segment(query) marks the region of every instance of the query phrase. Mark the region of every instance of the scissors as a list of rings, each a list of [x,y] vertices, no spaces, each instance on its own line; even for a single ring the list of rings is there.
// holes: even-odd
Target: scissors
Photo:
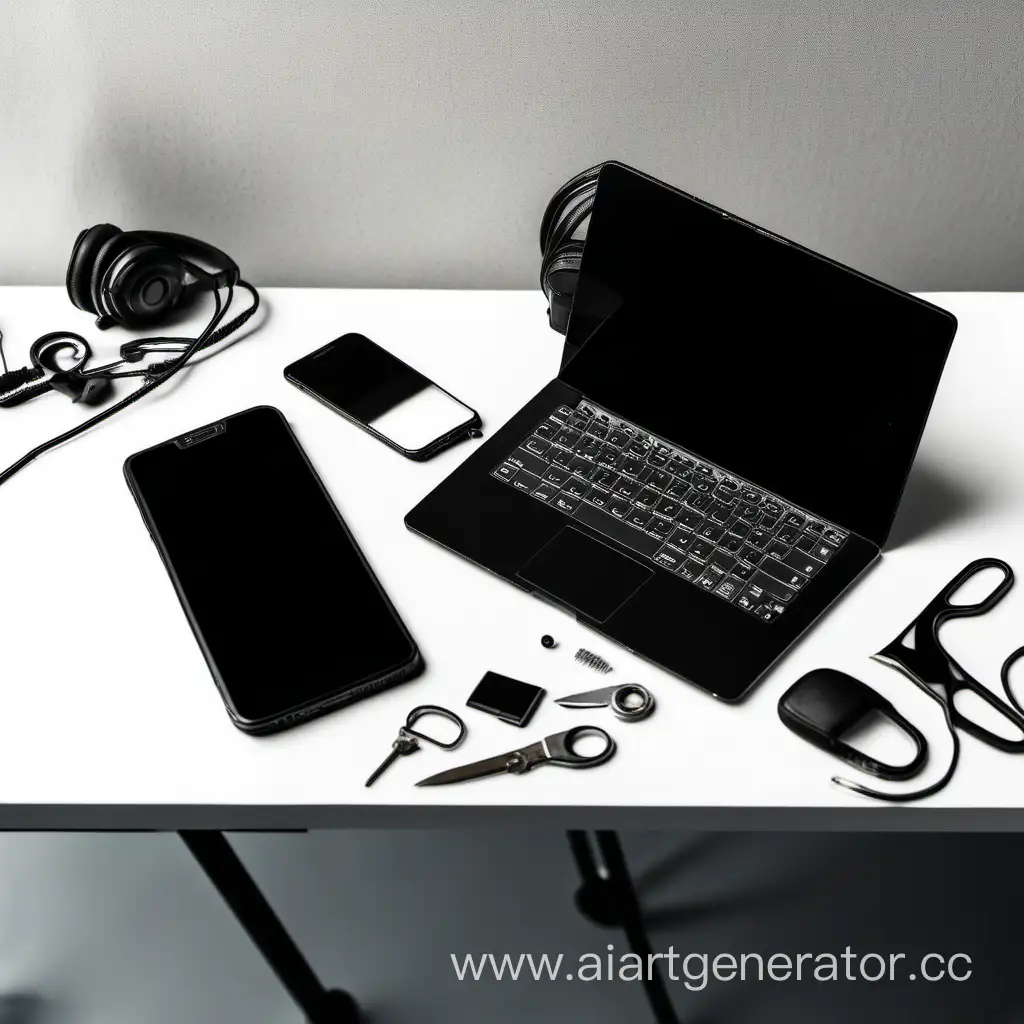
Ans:
[[[609,686],[557,699],[555,703],[568,708],[594,708],[610,706],[615,716],[624,721],[638,721],[648,716],[654,710],[655,702],[650,691],[638,684],[626,684]]]
[[[604,763],[612,757],[617,749],[612,737],[602,729],[594,726],[578,726],[564,732],[551,735],[538,742],[506,753],[441,772],[418,782],[417,786],[442,785],[476,779],[504,773],[519,775],[529,771],[536,766],[547,763],[570,768],[590,768]],[[604,749],[592,755],[582,755],[574,752],[574,745],[584,736],[599,736],[605,743]]]
[[[399,757],[409,755],[420,749],[420,740],[426,741],[446,750],[452,750],[460,744],[466,735],[466,725],[459,716],[445,708],[433,705],[424,705],[414,708],[408,715],[404,726],[399,729],[397,738],[392,744],[392,749],[385,759],[366,781],[365,786],[370,787]],[[443,718],[455,724],[459,730],[457,737],[449,743],[421,732],[414,728],[418,721],[427,716],[434,716]]]
[[[951,723],[982,742],[1006,752],[1024,753],[1024,739],[1010,739],[995,733],[961,714],[955,706],[955,694],[966,689],[975,694],[1018,730],[1024,733],[1024,715],[997,697],[968,673],[943,647],[938,637],[939,628],[950,619],[977,616],[988,612],[1004,597],[1014,582],[1013,570],[1006,562],[995,558],[983,558],[972,562],[951,580],[908,627],[872,658],[900,671],[928,693],[931,687],[940,687],[944,692],[944,701]],[[990,568],[999,569],[1003,575],[1001,583],[980,602],[960,604],[950,601],[957,590],[977,573]],[[1014,652],[1003,666],[1002,677],[1005,688],[1009,694],[1008,671],[1018,652]]]

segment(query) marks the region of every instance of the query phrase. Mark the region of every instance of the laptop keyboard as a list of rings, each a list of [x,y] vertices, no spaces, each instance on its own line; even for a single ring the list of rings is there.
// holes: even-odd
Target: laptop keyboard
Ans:
[[[792,606],[848,538],[848,532],[819,519],[779,497],[648,433],[642,428],[583,400],[574,408],[560,404],[491,472],[494,477],[565,514],[743,611],[770,623]]]

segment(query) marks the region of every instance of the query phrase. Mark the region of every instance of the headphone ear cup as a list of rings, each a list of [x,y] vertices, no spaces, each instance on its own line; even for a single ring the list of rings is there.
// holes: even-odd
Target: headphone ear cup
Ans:
[[[549,302],[549,323],[551,328],[562,334],[566,333],[576,288],[579,270],[584,248],[584,242],[571,240],[555,248],[545,260],[542,269],[541,283],[543,291]]]
[[[121,233],[120,229],[113,224],[105,223],[86,229],[79,234],[73,247],[66,274],[66,288],[70,299],[76,307],[85,311],[99,314],[100,310],[94,305],[91,292],[91,282],[94,262],[99,251],[106,243]]]
[[[124,233],[119,233],[101,243],[93,260],[89,288],[90,299],[94,310],[98,315],[105,316],[110,314],[109,310],[104,307],[102,296],[102,288],[107,271],[118,257],[127,252],[138,243],[126,239]]]

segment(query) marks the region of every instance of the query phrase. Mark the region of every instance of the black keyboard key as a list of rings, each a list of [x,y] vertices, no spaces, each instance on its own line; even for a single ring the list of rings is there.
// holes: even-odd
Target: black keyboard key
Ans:
[[[593,462],[601,452],[603,446],[599,441],[587,438],[585,438],[575,446],[577,455]]]
[[[539,456],[544,456],[551,446],[551,442],[536,436],[531,436],[525,443],[523,447],[527,450]]]
[[[552,506],[569,515],[573,514],[581,504],[581,498],[568,495],[563,491],[555,498],[551,502]]]
[[[625,518],[628,523],[640,529],[645,529],[652,518],[651,513],[639,508],[634,508]]]
[[[630,476],[635,477],[644,469],[644,463],[632,456],[620,456],[615,467],[619,472]]]
[[[549,501],[559,493],[559,488],[547,482],[543,482],[536,487],[532,493],[533,496],[544,501]]]
[[[745,610],[749,611],[753,613],[762,603],[765,596],[763,590],[759,587],[747,584],[736,599],[734,603]]]
[[[632,505],[627,501],[619,497],[613,497],[606,505],[607,512],[618,519],[624,518],[632,509]]]
[[[818,542],[814,536],[807,534],[805,534],[797,540],[795,545],[798,550],[808,553],[812,552]]]
[[[707,494],[695,493],[686,499],[686,505],[697,511],[704,511],[711,505],[713,500],[711,496]]]
[[[595,460],[598,465],[609,469],[617,463],[619,456],[618,450],[608,445],[604,445]]]
[[[565,405],[560,405],[554,412],[550,414],[550,418],[563,422],[564,422],[574,415],[575,410]]]
[[[512,465],[508,463],[504,463],[492,471],[494,476],[507,482],[511,480],[518,471],[518,467]]]
[[[759,598],[758,603],[765,601],[768,595],[784,603],[788,603],[794,599],[797,593],[795,589],[790,587],[773,577],[759,570],[755,572],[751,578],[750,584],[763,592]]]
[[[728,534],[720,542],[720,548],[737,555],[743,546],[743,541],[738,537]]]
[[[582,431],[586,430],[590,422],[590,417],[585,415],[580,415],[578,414],[570,418],[568,425],[573,428]]]
[[[762,514],[757,507],[745,504],[740,506],[737,512],[739,518],[743,521],[752,526],[758,524],[762,517]]]
[[[768,514],[779,516],[782,512],[782,506],[772,500],[764,500],[762,507]]]
[[[521,490],[529,492],[533,491],[541,482],[541,478],[537,475],[524,469],[520,469],[512,480],[512,485]]]
[[[696,530],[703,524],[704,520],[703,515],[697,512],[689,511],[684,510],[677,518],[677,521],[680,526],[690,530]]]
[[[706,590],[713,591],[725,577],[725,572],[717,566],[709,565],[697,580],[697,585]]]
[[[790,552],[790,546],[777,540],[773,540],[768,545],[766,549],[767,553],[781,559]]]
[[[648,464],[658,469],[665,467],[668,461],[668,457],[660,452],[658,451],[653,451],[648,455],[647,460]]]
[[[659,497],[658,493],[651,489],[645,488],[634,498],[635,502],[641,509],[652,510],[658,501]]]
[[[580,438],[580,431],[564,426],[555,436],[554,440],[557,444],[567,448],[572,448]]]
[[[778,617],[778,612],[775,605],[769,604],[765,604],[756,608],[752,613],[765,622],[771,622]]]
[[[775,515],[764,515],[759,525],[764,529],[774,533],[774,530],[779,521],[779,517]]]
[[[738,481],[730,477],[724,477],[719,484],[719,489],[730,492],[735,492],[739,490],[740,486]]]
[[[618,474],[610,470],[604,469],[599,469],[592,478],[594,483],[599,486],[609,489],[613,488],[620,478]]]
[[[603,441],[607,438],[609,432],[609,428],[598,421],[593,421],[587,429],[587,433],[596,438]]]
[[[695,475],[691,484],[697,492],[701,494],[708,494],[713,490],[714,480],[700,475]]]
[[[571,478],[571,474],[568,469],[557,466],[550,466],[543,475],[543,479],[559,488],[561,487]]]
[[[720,582],[713,592],[718,596],[728,601],[732,602],[743,588],[743,583],[738,579],[733,576],[728,576]]]
[[[739,557],[752,565],[758,565],[764,556],[763,552],[754,547],[748,545],[741,548],[739,552]]]
[[[835,548],[828,544],[820,542],[809,553],[823,562],[827,562],[835,552]]]
[[[611,499],[612,495],[608,490],[594,485],[586,494],[585,500],[598,507],[604,508]]]
[[[624,478],[619,478],[618,482],[613,486],[612,490],[617,494],[627,499],[632,500],[641,492],[642,486],[637,482]]]
[[[575,519],[590,526],[599,532],[640,554],[651,557],[663,546],[661,541],[615,518],[604,511],[584,502],[579,505],[574,516]]]
[[[685,483],[679,482],[673,484],[665,490],[665,496],[681,502],[690,491],[690,486]]]
[[[709,540],[717,544],[723,536],[725,532],[724,527],[715,524],[706,520],[699,532],[700,536]]]
[[[772,535],[765,530],[756,528],[750,532],[747,538],[748,544],[754,547],[764,549],[772,539]]]
[[[670,520],[665,519],[660,516],[655,514],[646,528],[649,534],[662,540],[667,540],[675,531],[675,524]]]
[[[799,530],[792,526],[785,523],[776,531],[777,539],[786,544],[792,545],[795,541],[799,534]]]
[[[838,548],[846,539],[845,535],[833,529],[826,529],[822,535],[822,539],[828,543]]]
[[[620,450],[630,441],[630,435],[619,428],[614,428],[609,431],[607,439],[607,443]]]
[[[563,487],[563,493],[572,498],[581,498],[585,496],[590,488],[589,483],[577,477],[573,477]]]
[[[730,521],[733,515],[732,508],[719,502],[714,502],[707,511],[707,515],[716,522],[724,524]]]
[[[669,545],[665,545],[654,557],[654,561],[670,569],[675,570],[679,569],[686,559],[685,555]]]
[[[518,448],[512,454],[507,457],[505,461],[539,476],[543,474],[547,469],[548,465],[546,461],[535,454],[527,451],[522,448]]]
[[[807,577],[781,562],[771,557],[762,560],[760,568],[764,571],[795,591],[799,591],[807,583]]]
[[[755,571],[753,566],[740,561],[732,570],[732,575],[744,581],[749,580]]]
[[[708,560],[709,565],[716,565],[726,573],[730,572],[737,563],[736,558],[723,551],[719,550],[713,553]]]
[[[745,539],[751,532],[751,527],[742,521],[734,521],[728,528],[728,532],[732,535],[741,539]]]
[[[689,545],[688,550],[691,555],[702,560],[706,560],[715,549],[715,544],[707,540],[697,537]]]
[[[645,481],[648,486],[663,491],[671,485],[673,481],[671,474],[659,469],[651,468],[645,477]]]
[[[821,534],[825,527],[823,523],[811,520],[807,527],[808,531],[815,534]]]
[[[572,452],[558,448],[552,448],[549,453],[552,463],[568,468],[575,456]]]
[[[535,435],[544,439],[551,440],[555,434],[555,426],[551,421],[546,421],[536,426],[534,433]]]
[[[651,453],[652,449],[650,445],[637,439],[633,439],[625,448],[625,452],[642,460],[646,460],[647,456]]]
[[[797,530],[802,529],[806,522],[805,518],[796,513],[789,513],[784,520],[784,524],[788,526],[795,527]]]
[[[759,492],[751,488],[745,487],[740,489],[740,500],[746,503],[756,505],[760,503],[762,496]]]
[[[695,579],[704,571],[705,567],[703,563],[688,558],[679,569],[678,574],[686,579],[691,580]]]
[[[584,476],[597,471],[597,467],[591,462],[576,454],[570,462],[568,467],[571,472]]]
[[[682,511],[682,506],[679,502],[666,497],[661,497],[656,504],[655,509],[659,514],[670,519],[675,519]]]
[[[783,563],[793,569],[797,572],[809,577],[814,575],[826,564],[810,555],[798,550],[794,550],[788,555],[782,559]]]

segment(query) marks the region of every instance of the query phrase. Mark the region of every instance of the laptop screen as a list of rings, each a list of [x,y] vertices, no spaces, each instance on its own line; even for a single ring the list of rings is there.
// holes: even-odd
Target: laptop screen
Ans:
[[[566,340],[582,348],[558,376],[590,399],[754,483],[882,545],[887,537],[956,327],[955,319],[943,310],[870,279],[623,166],[610,163],[601,172]]]

